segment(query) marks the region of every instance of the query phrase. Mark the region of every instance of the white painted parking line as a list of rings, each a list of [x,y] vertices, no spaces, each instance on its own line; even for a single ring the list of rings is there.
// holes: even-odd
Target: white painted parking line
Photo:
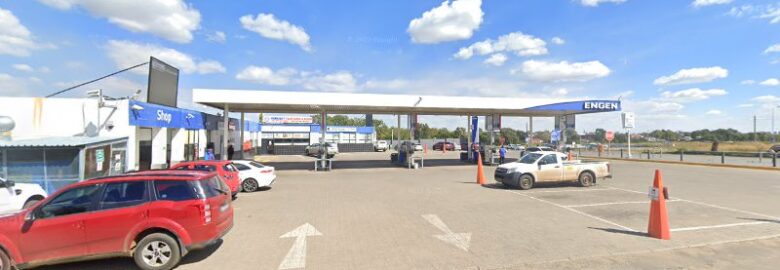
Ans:
[[[519,195],[541,202],[565,209],[572,212],[597,220],[606,223],[620,228],[632,232],[638,232],[635,230],[630,228],[602,218],[588,214],[584,212],[562,205],[549,201],[537,198],[520,192],[508,190],[510,192]]]
[[[715,208],[728,211],[734,212],[766,218],[775,221],[780,222],[780,218],[773,216],[755,212],[749,211],[733,208],[707,203],[695,201],[684,199],[675,199],[681,202],[685,202]],[[617,190],[619,190],[633,193],[644,194],[648,194],[645,192],[643,192],[626,189],[614,187],[610,187]]]
[[[692,231],[701,230],[711,229],[722,228],[733,227],[742,226],[757,225],[770,223],[771,222],[763,221],[759,221],[757,222],[751,222],[737,223],[727,224],[717,225],[705,226],[689,227],[670,229],[671,232]]]
[[[565,205],[565,207],[575,208],[586,207],[608,206],[613,205],[635,204],[649,204],[649,200],[644,200],[642,201],[630,201],[618,202],[596,203],[591,204],[569,205]],[[683,200],[668,200],[665,202],[678,202]]]
[[[580,189],[574,189],[554,190],[546,190],[526,191],[522,193],[526,193],[529,194],[546,193],[554,193],[575,192],[584,192],[601,191],[616,190],[613,188],[582,188]]]
[[[471,233],[454,233],[437,215],[433,214],[422,215],[422,217],[438,229],[444,233],[443,235],[435,235],[433,236],[447,243],[455,246],[463,250],[468,252],[470,244]]]

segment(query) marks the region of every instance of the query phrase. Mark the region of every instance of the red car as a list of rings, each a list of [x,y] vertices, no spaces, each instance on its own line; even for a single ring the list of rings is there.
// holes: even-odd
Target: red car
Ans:
[[[239,191],[241,182],[237,168],[235,168],[231,161],[210,161],[201,160],[197,161],[191,161],[181,162],[170,167],[170,169],[177,170],[186,170],[199,171],[216,172],[229,187],[233,198],[235,198]]]
[[[446,144],[446,150],[450,151],[454,151],[455,149],[455,144],[450,142],[437,142],[432,146],[432,150],[437,151],[442,151],[443,148]]]
[[[233,210],[230,197],[225,185],[215,173],[191,172],[165,170],[93,179],[70,185],[30,208],[17,213],[0,217],[0,270],[21,269],[58,263],[110,257],[132,256],[138,268],[149,270],[165,270],[174,268],[183,256],[193,249],[201,248],[216,242],[233,227]]]

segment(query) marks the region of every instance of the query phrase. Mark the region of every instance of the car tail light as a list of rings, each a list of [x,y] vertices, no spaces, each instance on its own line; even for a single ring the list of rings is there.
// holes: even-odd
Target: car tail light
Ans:
[[[205,199],[200,207],[201,215],[203,219],[204,224],[208,224],[212,221],[211,207],[207,200],[206,202]]]
[[[260,171],[262,173],[270,173],[273,171],[270,169],[265,169]]]

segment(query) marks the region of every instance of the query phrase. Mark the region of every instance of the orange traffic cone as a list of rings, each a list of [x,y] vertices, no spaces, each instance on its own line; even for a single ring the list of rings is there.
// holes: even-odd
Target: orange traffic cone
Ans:
[[[477,153],[477,184],[484,185],[486,180],[485,179],[483,166],[481,156],[481,154]]]
[[[424,144],[424,154],[427,154],[427,144]]]
[[[648,236],[665,240],[670,240],[670,229],[666,204],[666,195],[664,191],[662,176],[660,170],[656,170],[653,188],[651,191],[651,202],[650,215],[648,227]]]

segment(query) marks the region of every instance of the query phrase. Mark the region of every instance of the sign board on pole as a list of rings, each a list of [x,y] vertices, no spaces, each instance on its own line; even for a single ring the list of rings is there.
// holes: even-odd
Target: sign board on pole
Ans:
[[[556,142],[556,141],[560,141],[561,131],[557,129],[556,129],[552,131],[550,137],[551,135],[551,141]]]
[[[622,113],[622,125],[624,129],[631,129],[635,127],[635,116],[633,112],[626,112]]]
[[[613,131],[607,131],[605,134],[605,138],[608,142],[612,142],[610,141],[614,140],[615,135]]]

